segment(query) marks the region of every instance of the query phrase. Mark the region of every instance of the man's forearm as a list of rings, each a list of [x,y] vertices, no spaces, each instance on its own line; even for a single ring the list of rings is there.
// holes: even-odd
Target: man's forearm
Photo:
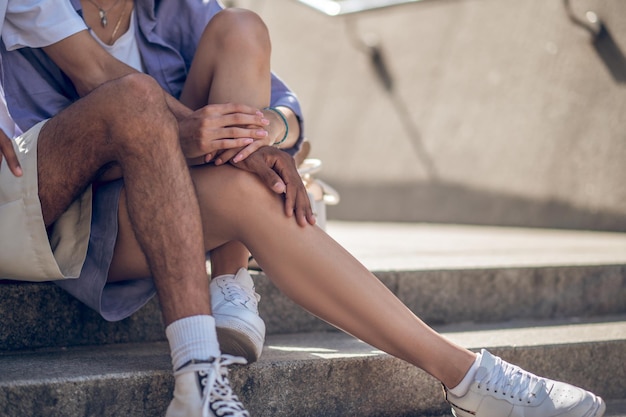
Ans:
[[[85,30],[66,38],[43,49],[55,63],[71,80],[79,94],[83,96],[105,82],[136,72],[133,68],[114,58],[95,41],[89,33]]]
[[[104,83],[138,71],[112,56],[99,45],[86,30],[60,41],[43,49],[50,57],[72,81],[79,95],[83,96]],[[179,121],[190,115],[192,111],[166,92],[164,91],[169,108]]]

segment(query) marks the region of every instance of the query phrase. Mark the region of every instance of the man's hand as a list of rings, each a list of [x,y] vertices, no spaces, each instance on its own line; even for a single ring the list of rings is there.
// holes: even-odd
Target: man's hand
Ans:
[[[296,168],[293,157],[288,154],[273,147],[269,147],[265,146],[250,155],[242,161],[236,163],[231,160],[231,165],[253,173],[259,176],[261,179],[270,189],[279,194],[285,194],[285,214],[289,217],[295,214],[296,220],[299,225],[304,227],[308,224],[315,225],[315,217],[312,211],[308,195],[300,176]]]
[[[198,163],[205,163],[209,162],[224,150],[237,149],[247,146],[257,141],[262,141],[269,135],[265,128],[269,123],[261,111],[250,106],[239,104],[210,104],[194,112],[179,122],[179,130],[182,149],[185,156]]]
[[[4,157],[10,170],[16,177],[20,177],[23,173],[16,154],[11,141],[5,133],[0,128],[0,165]]]
[[[270,146],[283,137],[287,133],[282,119],[272,110],[264,109],[262,113],[264,117],[268,122],[263,127],[268,133],[266,137],[256,140],[252,143],[242,148],[237,149],[235,148],[227,150],[219,154],[219,156],[214,161],[216,165],[220,165],[232,161],[236,163],[243,160],[263,146]],[[247,126],[250,128],[254,128],[254,126]],[[292,110],[282,110],[283,112]]]

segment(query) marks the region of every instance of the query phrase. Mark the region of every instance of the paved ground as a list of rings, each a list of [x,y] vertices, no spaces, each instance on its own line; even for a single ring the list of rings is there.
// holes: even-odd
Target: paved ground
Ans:
[[[458,269],[512,266],[511,267],[616,264],[626,264],[626,233],[595,232],[562,230],[431,224],[409,223],[373,223],[328,221],[327,232],[345,247],[371,270],[387,270],[392,267],[398,269]]]
[[[606,413],[604,417],[626,417],[626,401],[612,401],[607,404],[607,409]],[[450,413],[449,415],[444,415],[440,417],[453,417]]]
[[[472,268],[579,265],[626,264],[626,233],[614,233],[560,230],[410,223],[375,223],[328,221],[327,232],[369,268],[381,271],[400,268],[433,269],[463,269]],[[606,417],[626,417],[626,400],[608,402]],[[591,331],[604,324],[587,324]],[[458,338],[471,337],[459,332]]]

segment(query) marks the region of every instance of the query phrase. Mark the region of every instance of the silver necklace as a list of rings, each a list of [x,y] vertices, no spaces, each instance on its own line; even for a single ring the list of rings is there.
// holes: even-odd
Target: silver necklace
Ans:
[[[92,4],[98,8],[98,11],[102,27],[106,27],[108,23],[107,14],[107,13],[112,9],[118,4],[120,0],[115,0],[115,2],[107,9],[106,10],[99,5],[95,0],[89,0]]]

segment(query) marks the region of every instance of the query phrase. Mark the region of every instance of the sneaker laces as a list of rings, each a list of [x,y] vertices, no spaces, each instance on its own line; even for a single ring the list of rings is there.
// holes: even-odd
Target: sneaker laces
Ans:
[[[487,391],[500,392],[504,395],[510,396],[510,398],[529,403],[533,402],[544,388],[546,384],[545,379],[541,378],[514,365],[508,363],[497,357],[496,362],[491,371],[478,381],[478,387],[485,385]]]
[[[229,281],[223,281],[222,283],[223,287],[222,287],[225,297],[225,299],[234,303],[238,302],[245,306],[251,303],[254,308],[256,307],[259,300],[260,300],[260,296],[254,292],[254,288],[251,289],[254,293],[255,297],[250,297],[244,289],[240,285],[235,282]]]
[[[176,376],[180,373],[195,372],[199,374],[202,386],[202,417],[211,417],[211,412],[220,417],[226,416],[231,417],[251,417],[238,398],[233,392],[228,379],[228,370],[227,366],[235,364],[246,364],[247,362],[244,358],[223,354],[222,353],[221,357],[211,362],[191,363],[173,374]]]

